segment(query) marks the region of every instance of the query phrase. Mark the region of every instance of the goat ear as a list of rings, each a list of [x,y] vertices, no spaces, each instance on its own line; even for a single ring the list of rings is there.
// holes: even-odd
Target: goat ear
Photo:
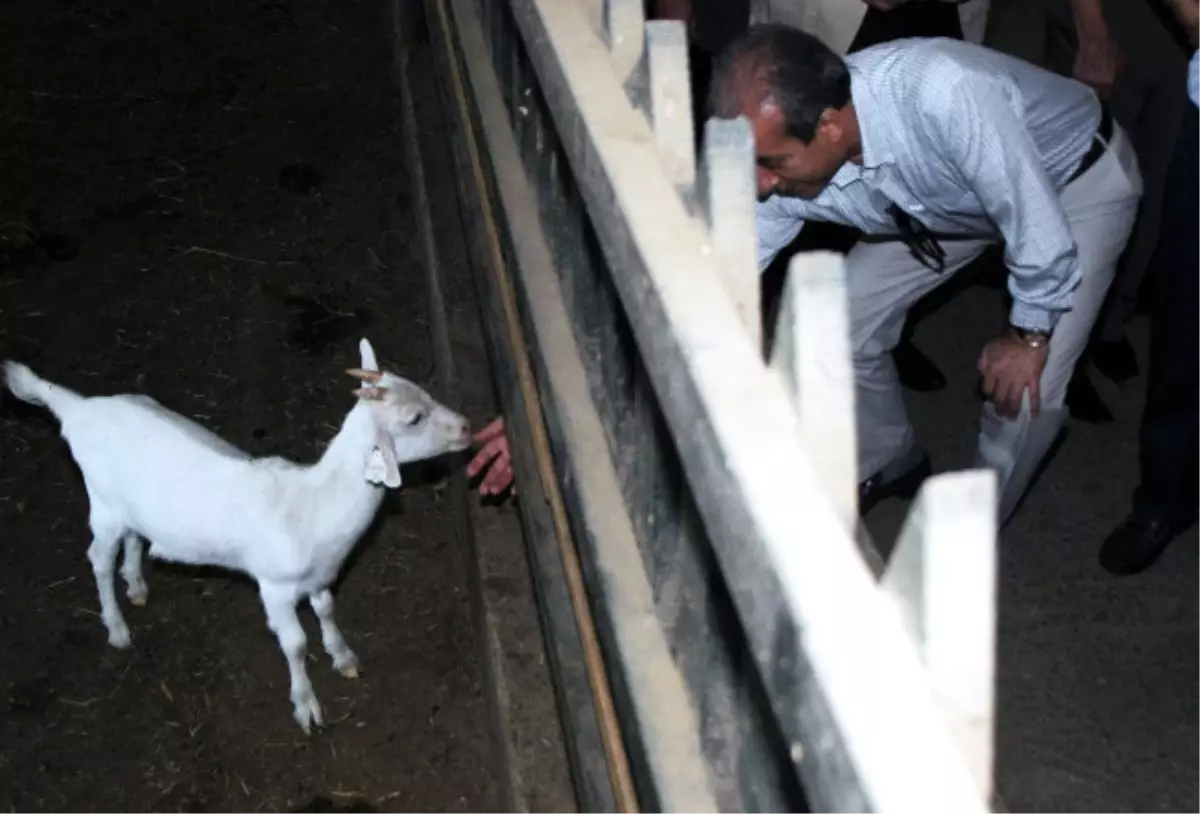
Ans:
[[[377,361],[375,353],[371,344],[367,338],[363,337],[360,341],[359,347],[361,360],[361,368],[368,371],[379,371],[379,367]]]
[[[361,399],[378,400],[383,400],[385,391],[382,387],[365,387],[352,390],[351,393]]]
[[[373,449],[368,458],[364,474],[366,481],[375,484],[381,484],[389,488],[400,488],[402,481],[396,457],[389,441],[381,438],[381,443]]]

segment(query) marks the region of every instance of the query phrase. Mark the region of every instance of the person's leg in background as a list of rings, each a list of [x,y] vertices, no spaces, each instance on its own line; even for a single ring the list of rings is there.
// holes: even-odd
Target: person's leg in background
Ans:
[[[1088,361],[1114,381],[1123,381],[1137,375],[1137,361],[1125,334],[1126,323],[1133,312],[1144,271],[1156,244],[1162,201],[1162,188],[1170,153],[1160,145],[1171,142],[1186,100],[1183,90],[1185,58],[1150,0],[1102,0],[1103,12],[1110,35],[1128,60],[1113,86],[1109,101],[1115,120],[1126,130],[1138,155],[1145,187],[1138,219],[1082,364],[1077,367],[1066,399],[1073,417],[1098,424],[1114,419],[1087,374]],[[1073,76],[1080,41],[1068,0],[1049,0],[1047,7],[1046,67],[1064,75]]]
[[[1134,224],[1142,186],[1134,150],[1119,125],[1114,125],[1113,137],[1104,155],[1088,170],[1059,194],[1077,245],[1082,279],[1075,291],[1071,308],[1060,317],[1049,342],[1049,354],[1040,382],[1041,410],[1033,417],[1026,402],[1017,418],[1002,418],[990,402],[985,403],[981,419],[977,465],[992,468],[998,475],[999,506],[998,521],[1002,524],[1011,517],[1064,423],[1067,386],[1086,346]]]
[[[1173,144],[1186,104],[1186,59],[1151,8],[1151,2],[1124,2],[1107,2],[1104,7],[1118,43],[1128,57],[1128,66],[1115,83],[1110,104],[1115,119],[1124,125],[1137,153],[1145,187],[1139,216],[1111,292],[1101,314],[1093,344],[1092,361],[1101,372],[1118,382],[1137,376],[1137,359],[1126,336],[1126,323],[1132,315],[1144,275],[1158,241],[1167,169],[1172,155],[1162,145]]]
[[[1196,339],[1200,320],[1200,250],[1197,245],[1200,204],[1198,145],[1200,126],[1196,105],[1186,104],[1166,182],[1158,250],[1149,267],[1151,337],[1146,399],[1140,431],[1140,482],[1134,495],[1132,510],[1101,546],[1100,563],[1113,574],[1134,574],[1152,565],[1170,543],[1197,520],[1200,485],[1200,345]]]

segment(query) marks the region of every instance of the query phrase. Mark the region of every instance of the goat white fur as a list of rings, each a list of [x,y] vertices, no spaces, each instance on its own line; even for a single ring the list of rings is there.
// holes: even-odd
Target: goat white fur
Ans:
[[[465,449],[471,444],[468,420],[437,402],[414,383],[388,372],[380,372],[372,346],[365,338],[360,341],[361,368],[347,371],[365,385],[354,392],[359,398],[318,463],[304,466],[279,457],[255,458],[145,395],[86,397],[40,378],[22,363],[4,362],[7,385],[19,399],[46,407],[60,420],[62,433],[82,473],[89,501],[93,540],[88,552],[98,588],[102,615],[111,646],[128,648],[132,639],[115,594],[113,572],[119,545],[124,547],[123,575],[131,603],[144,606],[148,592],[142,573],[140,537],[148,540],[150,557],[180,563],[218,566],[243,572],[257,580],[269,627],[278,639],[289,668],[294,718],[306,733],[323,719],[305,667],[306,637],[295,612],[297,603],[307,597],[319,621],[323,645],[337,669],[350,679],[358,675],[358,662],[334,621],[330,584],[383,501],[383,487],[401,486],[399,465]]]

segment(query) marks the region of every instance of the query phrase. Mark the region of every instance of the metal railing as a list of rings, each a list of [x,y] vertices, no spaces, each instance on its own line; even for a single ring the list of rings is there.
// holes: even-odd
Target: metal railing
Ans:
[[[763,359],[754,224],[753,140],[746,120],[706,122],[703,155],[695,155],[685,36],[680,23],[643,21],[642,0],[423,0],[456,152],[479,238],[481,302],[493,347],[521,491],[523,514],[582,807],[609,810],[986,810],[991,788],[995,538],[994,482],[990,473],[974,471],[933,477],[919,494],[889,565],[865,560],[858,547],[853,384],[843,263],[837,254],[809,254],[792,259],[771,358]]]

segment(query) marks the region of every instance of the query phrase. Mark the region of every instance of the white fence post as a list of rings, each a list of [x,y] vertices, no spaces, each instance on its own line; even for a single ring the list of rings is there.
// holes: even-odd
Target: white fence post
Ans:
[[[620,82],[625,83],[634,73],[643,55],[644,29],[645,24],[643,0],[604,0],[604,17],[606,41],[611,54],[615,73]]]
[[[882,580],[883,590],[893,598],[922,655],[935,696],[986,800],[991,793],[993,740],[996,609],[996,475],[989,470],[974,470],[934,476],[924,484],[909,514]]]
[[[756,344],[761,345],[762,324],[755,221],[756,201],[754,166],[754,137],[749,121],[741,116],[733,120],[709,119],[705,124],[703,170],[701,177],[702,195],[712,241],[737,310]]]
[[[782,375],[796,404],[802,433],[818,473],[848,531],[853,533],[858,521],[857,452],[855,429],[854,377],[849,340],[849,320],[843,257],[833,252],[814,252],[795,255],[791,260],[775,333],[771,367]]]
[[[690,191],[696,181],[696,169],[690,76],[685,25],[680,21],[649,21],[645,26],[645,47],[648,88],[649,115],[659,153],[668,176],[678,189],[686,193]]]

